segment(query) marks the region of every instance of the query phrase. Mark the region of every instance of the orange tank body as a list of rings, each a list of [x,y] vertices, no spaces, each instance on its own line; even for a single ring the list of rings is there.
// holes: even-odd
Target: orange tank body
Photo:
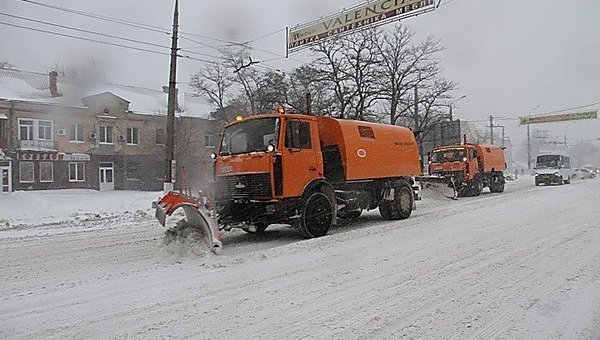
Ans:
[[[482,162],[483,172],[486,173],[494,171],[503,171],[507,168],[504,154],[503,150],[500,146],[494,145],[485,144],[475,145],[477,150],[477,154],[480,155]]]
[[[411,130],[405,127],[372,123],[360,121],[335,119],[328,117],[317,117],[321,146],[325,147],[338,145],[340,152],[346,181],[421,175],[422,173],[418,149],[415,137]]]

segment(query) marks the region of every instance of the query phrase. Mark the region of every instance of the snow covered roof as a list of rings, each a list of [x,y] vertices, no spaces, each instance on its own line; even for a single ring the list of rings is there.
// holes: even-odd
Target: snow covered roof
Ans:
[[[82,80],[57,76],[57,89],[60,96],[52,96],[49,88],[50,76],[46,74],[13,69],[0,68],[0,99],[27,101],[74,106],[81,106],[83,98],[89,97],[105,93],[110,93],[129,103],[129,110],[135,113],[144,114],[165,115],[167,111],[168,94],[161,89],[153,89],[135,86],[108,83],[91,79]],[[194,117],[208,118],[210,109],[200,98],[188,93],[181,93],[178,98],[179,106],[183,114]]]

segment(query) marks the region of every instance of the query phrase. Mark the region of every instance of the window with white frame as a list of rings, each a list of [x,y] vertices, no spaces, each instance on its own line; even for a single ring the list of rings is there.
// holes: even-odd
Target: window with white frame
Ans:
[[[69,140],[72,142],[83,142],[84,140],[84,128],[82,124],[73,124],[70,126],[69,135]]]
[[[51,162],[40,162],[39,165],[39,170],[40,182],[53,182],[53,163]]]
[[[139,144],[139,131],[137,127],[130,127],[128,128],[127,129],[127,144],[135,145]]]
[[[214,140],[214,135],[205,135],[205,147],[210,148],[215,147]]]
[[[81,162],[72,162],[70,163],[69,164],[69,182],[81,182],[85,181],[85,163]]]
[[[111,126],[100,126],[100,134],[99,139],[100,137],[100,143],[104,143],[111,144],[113,143],[113,127]]]
[[[39,120],[37,121],[38,125],[38,139],[41,140],[53,140],[53,134],[52,136],[53,128],[53,121]]]
[[[20,162],[19,166],[20,178],[20,182],[23,183],[33,183],[34,181],[34,163],[32,162]]]
[[[20,119],[18,120],[19,128],[19,140],[34,140],[34,120],[28,119]]]
[[[50,141],[54,140],[53,137],[53,121],[47,120],[39,120],[33,119],[19,118],[18,121],[19,128],[18,133],[18,138],[23,141],[28,140],[41,140]]]

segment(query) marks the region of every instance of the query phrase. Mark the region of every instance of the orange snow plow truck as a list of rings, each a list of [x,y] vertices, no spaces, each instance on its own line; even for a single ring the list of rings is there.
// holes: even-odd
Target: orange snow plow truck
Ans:
[[[453,198],[468,196],[477,196],[481,194],[483,188],[488,187],[492,193],[500,192],[504,192],[505,181],[503,172],[507,167],[502,147],[494,145],[476,144],[466,144],[446,146],[434,148],[429,155],[429,176],[417,178],[425,188],[427,183],[442,183],[454,190]]]
[[[362,211],[378,208],[382,218],[389,220],[409,218],[419,196],[413,178],[422,174],[419,152],[413,132],[404,127],[297,114],[275,113],[249,117],[229,124],[224,129],[218,154],[214,154],[214,208],[216,217],[213,221],[199,203],[192,210],[193,200],[172,192],[159,201],[157,216],[164,223],[164,214],[169,215],[180,206],[185,207],[186,220],[201,224],[215,244],[222,230],[238,227],[249,233],[262,233],[270,224],[289,224],[296,227],[308,238],[323,236],[340,219],[358,217]]]

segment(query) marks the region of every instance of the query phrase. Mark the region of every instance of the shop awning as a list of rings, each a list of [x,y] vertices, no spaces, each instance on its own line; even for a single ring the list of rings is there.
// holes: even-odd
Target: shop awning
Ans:
[[[8,117],[4,114],[0,113],[0,119],[8,119]]]

